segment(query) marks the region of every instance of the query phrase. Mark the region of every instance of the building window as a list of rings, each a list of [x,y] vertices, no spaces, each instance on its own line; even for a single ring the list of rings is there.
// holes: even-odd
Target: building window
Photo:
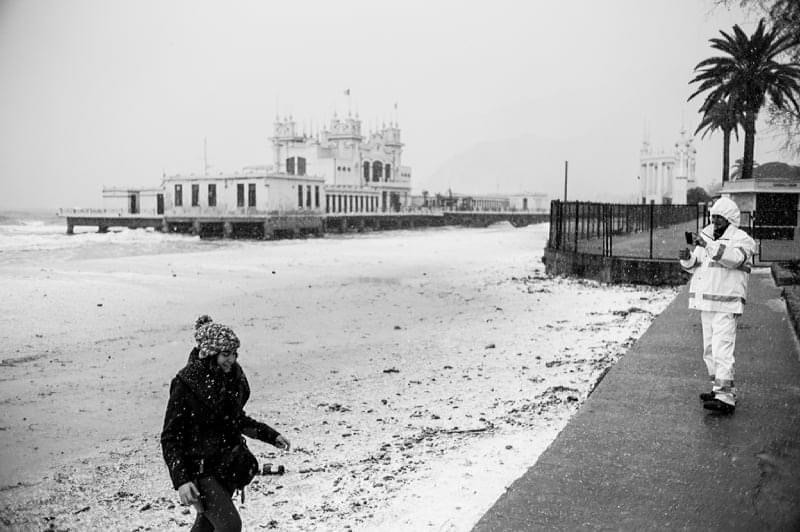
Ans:
[[[256,207],[256,184],[251,182],[248,186],[248,207]]]
[[[363,162],[363,176],[364,180],[368,182],[370,177],[370,165],[368,161]]]
[[[289,174],[294,175],[295,173],[295,163],[294,158],[287,158],[286,161],[286,172]]]
[[[182,185],[177,183],[174,187],[174,205],[177,207],[181,207],[183,203],[182,192]]]
[[[314,189],[315,205],[316,209],[320,207],[320,202],[319,187],[317,184]]]
[[[298,207],[301,208],[303,207],[303,185],[298,184]]]
[[[306,187],[306,206],[310,208],[312,206],[311,201],[311,196],[312,192],[311,187],[312,186],[308,185]]]
[[[192,184],[191,189],[191,205],[194,207],[199,206],[199,184]]]
[[[215,207],[216,205],[216,184],[209,184],[208,187],[208,206],[211,207]]]
[[[374,161],[372,167],[373,181],[378,181],[382,178],[383,174],[382,169],[383,171],[383,164],[379,161]]]
[[[386,180],[392,179],[391,178],[391,166],[390,164],[386,164],[385,167],[385,174]]]
[[[129,194],[129,214],[139,214],[138,199],[138,194]]]
[[[244,207],[244,184],[240,183],[241,184],[237,184],[237,207]]]
[[[302,176],[306,175],[306,159],[302,157],[298,157],[297,160],[297,173]]]

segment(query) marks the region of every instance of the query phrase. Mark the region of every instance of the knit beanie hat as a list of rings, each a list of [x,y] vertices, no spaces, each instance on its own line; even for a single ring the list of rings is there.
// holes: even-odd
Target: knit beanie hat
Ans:
[[[205,314],[198,317],[195,322],[194,327],[195,331],[194,336],[198,346],[203,336],[201,329],[206,325],[212,323],[212,319],[209,315]]]
[[[710,215],[720,215],[729,221],[733,225],[737,227],[740,225],[740,210],[734,201],[726,197],[721,197],[713,204],[710,210]]]
[[[240,342],[233,330],[229,327],[222,324],[211,322],[209,317],[209,321],[202,325],[196,330],[195,335],[199,350],[198,357],[203,359],[209,356],[215,356],[222,352],[234,352],[239,348]]]

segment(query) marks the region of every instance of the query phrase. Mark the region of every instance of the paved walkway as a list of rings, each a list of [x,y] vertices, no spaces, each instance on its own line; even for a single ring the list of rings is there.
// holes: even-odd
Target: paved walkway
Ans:
[[[735,414],[727,417],[704,410],[697,395],[708,387],[705,367],[701,359],[701,334],[699,312],[687,310],[687,287],[609,373],[535,465],[519,478],[474,527],[474,531],[610,530],[800,530],[800,361],[797,343],[779,293],[766,269],[758,269],[751,277],[748,303],[739,325],[736,352],[736,382],[740,397]]]

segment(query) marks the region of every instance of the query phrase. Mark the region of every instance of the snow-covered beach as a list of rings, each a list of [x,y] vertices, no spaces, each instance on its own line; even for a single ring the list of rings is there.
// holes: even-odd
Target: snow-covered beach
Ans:
[[[502,224],[484,229],[447,228],[334,236],[319,239],[276,241],[212,241],[140,231],[68,236],[41,228],[33,249],[20,244],[35,238],[0,231],[0,291],[7,311],[0,315],[0,526],[13,529],[103,530],[167,530],[190,526],[194,515],[178,503],[161,456],[159,438],[170,378],[182,367],[193,344],[192,324],[200,313],[232,326],[241,339],[240,360],[253,389],[247,413],[282,431],[295,448],[287,454],[255,440],[250,446],[261,461],[285,465],[286,475],[257,477],[240,509],[246,530],[468,530],[512,481],[530,467],[582,403],[603,371],[622,355],[675,296],[675,289],[600,285],[593,282],[546,277],[541,259],[547,235],[546,224],[518,229]]]

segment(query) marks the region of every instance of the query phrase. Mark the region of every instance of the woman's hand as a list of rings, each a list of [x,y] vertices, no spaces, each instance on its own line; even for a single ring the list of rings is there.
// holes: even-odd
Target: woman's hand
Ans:
[[[694,238],[694,243],[697,247],[698,246],[706,248],[706,242],[704,238],[700,235],[695,233]]]
[[[278,435],[274,443],[275,447],[279,448],[283,450],[288,451],[290,450],[291,445],[288,439],[287,439],[282,435]]]
[[[178,488],[178,492],[181,504],[184,505],[193,505],[200,514],[203,510],[199,492],[195,484],[191,481],[185,483]]]

